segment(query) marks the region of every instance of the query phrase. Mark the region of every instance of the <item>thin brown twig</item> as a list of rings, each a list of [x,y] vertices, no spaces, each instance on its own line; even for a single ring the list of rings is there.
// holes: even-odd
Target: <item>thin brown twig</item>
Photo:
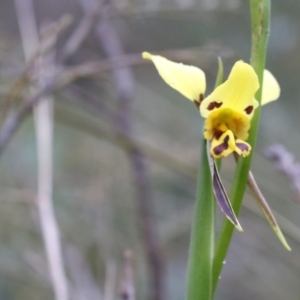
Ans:
[[[53,78],[46,83],[43,87],[29,95],[27,99],[22,103],[19,109],[15,111],[11,111],[6,118],[0,132],[0,154],[1,154],[13,135],[17,130],[26,117],[31,113],[33,106],[37,104],[44,96],[48,95],[53,92],[60,87],[59,75],[59,77]]]
[[[108,71],[112,71],[116,69],[130,67],[128,66],[145,65],[151,63],[147,60],[142,59],[141,53],[137,53],[125,54],[123,53],[118,55],[104,59],[83,63],[76,66],[70,67],[64,72],[64,80],[67,82],[71,82],[81,77],[95,76],[102,72]],[[158,52],[162,55],[172,59],[184,62],[199,59],[199,48],[192,48],[188,49],[166,50]],[[212,52],[216,52],[216,47],[210,46],[203,49],[203,53],[200,57],[202,61],[207,61]],[[224,56],[232,55],[229,52]]]
[[[117,57],[84,63],[73,67],[70,67],[64,71],[64,85],[69,83],[79,78],[98,75],[99,73],[103,72],[135,65],[139,65],[149,63],[142,59],[141,54],[129,54],[125,55],[121,55]]]
[[[95,2],[97,3],[93,3],[93,5],[88,7],[85,12],[84,15],[77,26],[72,33],[63,46],[58,55],[58,59],[59,61],[63,61],[68,58],[75,53],[86,38],[90,32],[99,14],[102,3],[99,1]]]

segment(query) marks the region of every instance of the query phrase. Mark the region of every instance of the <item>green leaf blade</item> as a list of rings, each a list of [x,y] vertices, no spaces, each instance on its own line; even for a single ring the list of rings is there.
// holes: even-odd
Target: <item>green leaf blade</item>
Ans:
[[[206,141],[203,139],[198,172],[197,187],[197,196],[196,200],[194,220],[193,220],[189,253],[187,277],[186,300],[196,300],[194,299],[208,300],[212,300],[212,261],[214,249],[214,216],[215,212],[213,195],[212,190],[212,185],[209,166],[206,151]]]
[[[248,181],[248,185],[259,207],[263,213],[279,240],[285,248],[289,251],[291,251],[291,249],[286,240],[277,222],[275,217],[272,212],[272,211],[262,193],[259,188],[253,175],[251,171],[249,172]]]

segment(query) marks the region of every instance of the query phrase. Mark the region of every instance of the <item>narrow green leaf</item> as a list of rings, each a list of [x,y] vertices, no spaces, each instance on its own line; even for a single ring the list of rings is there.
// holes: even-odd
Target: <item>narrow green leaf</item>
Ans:
[[[206,141],[203,139],[200,159],[199,164],[197,184],[197,195],[195,207],[195,213],[192,228],[190,245],[188,263],[187,279],[186,300],[212,300],[212,260],[214,248],[214,202],[212,190],[212,185],[206,150]]]
[[[286,240],[268,204],[262,193],[259,188],[251,171],[250,170],[248,177],[248,185],[259,207],[265,216],[267,220],[282,244],[287,250],[291,251],[291,249]]]

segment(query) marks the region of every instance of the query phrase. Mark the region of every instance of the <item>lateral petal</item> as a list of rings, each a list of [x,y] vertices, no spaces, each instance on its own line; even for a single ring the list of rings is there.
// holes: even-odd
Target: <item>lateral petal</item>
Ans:
[[[280,87],[276,79],[269,70],[264,70],[263,86],[262,93],[261,105],[264,105],[270,102],[278,99],[280,95]]]
[[[176,63],[169,60],[161,56],[156,55],[152,55],[147,52],[142,53],[142,58],[152,60],[158,72],[165,82],[180,93],[190,100],[199,104],[203,98],[204,93],[206,88],[206,81],[204,72],[200,69],[194,66],[185,65],[181,63]]]

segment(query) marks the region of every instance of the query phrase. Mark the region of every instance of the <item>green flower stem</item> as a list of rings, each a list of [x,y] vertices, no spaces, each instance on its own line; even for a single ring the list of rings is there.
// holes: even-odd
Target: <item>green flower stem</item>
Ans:
[[[206,146],[206,142],[203,138],[198,172],[197,187],[197,197],[195,207],[195,213],[192,228],[188,262],[187,281],[186,300],[212,300],[212,260],[214,248],[214,224],[215,202],[213,198],[212,186],[210,170],[207,155]]]
[[[257,74],[262,88],[263,71],[265,67],[265,62],[268,38],[269,34],[270,14],[270,0],[250,0],[252,31],[251,63]],[[230,196],[233,208],[237,215],[241,207],[243,196],[245,191],[255,145],[259,122],[260,112],[260,107],[258,107],[255,112],[254,116],[252,120],[251,128],[247,142],[252,146],[252,150],[249,156],[245,158],[239,158],[235,175],[235,177]],[[218,282],[231,240],[234,231],[234,227],[228,220],[224,220],[220,232],[216,247],[213,263],[213,291],[215,291]],[[260,103],[262,90],[260,87],[256,95],[256,98]]]

